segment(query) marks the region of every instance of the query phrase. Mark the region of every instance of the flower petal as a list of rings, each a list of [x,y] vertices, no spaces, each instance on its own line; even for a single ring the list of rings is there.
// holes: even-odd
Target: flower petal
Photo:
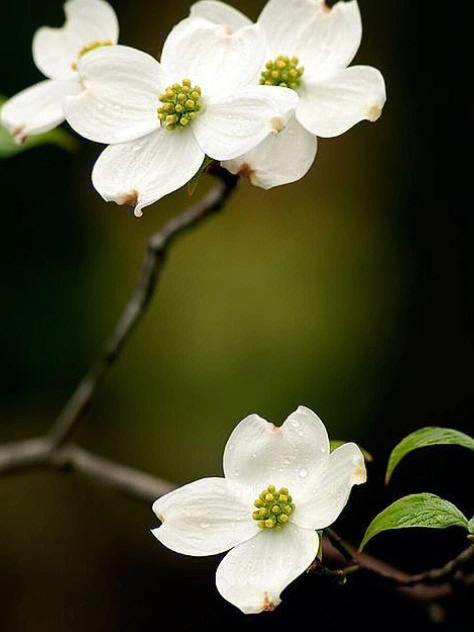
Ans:
[[[241,155],[254,148],[270,134],[277,134],[285,128],[292,112],[296,106],[298,97],[293,90],[272,86],[255,86],[241,91],[237,95],[217,100],[209,100],[205,105],[205,111],[193,123],[193,130],[199,143],[207,155],[217,160],[228,160]]]
[[[129,143],[112,145],[105,149],[95,164],[92,176],[92,180],[95,187],[105,200],[135,206],[135,215],[141,216],[142,208],[151,204],[187,183],[199,169],[204,159],[204,155],[190,130],[178,130],[171,132],[160,129],[151,134]]]
[[[294,499],[296,507],[305,496],[307,486],[320,465],[329,458],[329,441],[324,425],[314,412],[302,406],[289,416],[281,427],[277,427],[256,415],[251,415],[245,419],[236,427],[228,441],[224,452],[223,463],[224,473],[227,478],[251,487],[254,491],[255,497],[269,484],[287,487]]]
[[[163,75],[160,65],[154,58],[145,53],[129,47],[119,45],[112,47],[103,47],[89,53],[82,58],[77,68],[84,90],[79,96],[67,99],[65,103],[66,118],[71,126],[84,137],[97,142],[110,144],[130,141],[150,133],[160,127],[157,111],[159,104],[159,96],[164,88]]]
[[[234,95],[241,86],[258,83],[258,77],[265,60],[265,51],[264,42],[257,30],[256,26],[249,26],[234,32],[222,25],[217,25],[200,18],[187,18],[174,27],[165,42],[161,59],[161,63],[171,83],[187,78],[200,86],[204,97]]]
[[[238,158],[229,161],[225,161],[221,164],[232,173],[237,174],[247,175],[253,185],[266,189],[294,182],[302,178],[308,171],[315,160],[317,149],[317,140],[315,136],[307,131],[292,117],[284,130],[278,135],[269,135],[258,147]]]
[[[319,548],[319,535],[314,531],[306,530],[289,523],[279,532],[264,530],[255,537],[237,546],[226,555],[217,569],[216,578],[217,589],[223,597],[246,614],[254,614],[272,610],[281,603],[280,595],[283,590],[309,567],[317,555]]]
[[[352,443],[348,443],[335,450],[312,478],[311,482],[311,492],[304,501],[297,504],[292,520],[301,527],[312,529],[323,529],[331,525],[338,517],[347,503],[353,485],[359,485],[366,482],[366,471],[364,457],[358,446]]]
[[[106,2],[102,0],[71,0],[65,3],[64,8],[66,19],[64,26],[60,28],[41,27],[36,33],[33,40],[33,55],[35,63],[39,70],[48,77],[59,78],[70,76],[75,73],[73,66],[78,60],[80,51],[86,46],[98,42],[110,42],[115,45],[118,40],[119,27],[116,15],[112,7]]]
[[[356,124],[363,120],[376,121],[380,116],[386,100],[385,82],[380,72],[374,68],[362,66],[353,66],[340,72],[332,78],[320,83],[313,83],[305,82],[296,114],[298,121],[309,131],[321,137],[333,137],[342,134]]]
[[[161,526],[152,532],[161,543],[172,550],[185,555],[204,556],[220,553],[255,536],[259,531],[258,525],[252,518],[252,502],[246,495],[246,490],[239,485],[222,478],[205,478],[186,485],[163,496],[154,503],[153,510],[162,522]]]
[[[223,2],[211,0],[202,0],[192,5],[190,12],[191,17],[202,18],[207,20],[215,24],[226,25],[235,30],[252,24],[251,20],[242,13],[233,7]]]
[[[63,104],[65,96],[79,93],[81,88],[76,78],[60,80],[45,80],[28,88],[14,96],[5,103],[1,109],[1,122],[19,142],[23,142],[29,135],[42,133],[52,129],[64,121]]]
[[[271,60],[278,55],[297,56],[305,70],[305,78],[320,79],[329,76],[334,72],[349,65],[358,50],[362,34],[361,18],[356,0],[346,2],[340,1],[330,9],[324,0],[291,0],[269,0],[257,21],[266,38],[268,54]]]

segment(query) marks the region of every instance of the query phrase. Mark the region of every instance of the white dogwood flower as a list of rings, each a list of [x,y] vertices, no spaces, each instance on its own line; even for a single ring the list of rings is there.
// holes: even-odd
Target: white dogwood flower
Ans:
[[[22,142],[30,135],[43,133],[55,127],[64,121],[63,102],[65,96],[78,94],[82,90],[77,73],[77,62],[87,53],[99,47],[117,44],[119,30],[117,18],[111,6],[103,0],[69,0],[64,6],[66,20],[62,28],[41,27],[35,34],[32,47],[34,61],[37,67],[48,79],[30,87],[8,100],[1,109],[1,122],[18,142]]]
[[[340,135],[362,120],[374,121],[378,119],[386,100],[385,84],[379,70],[365,66],[349,67],[360,45],[362,33],[361,19],[357,1],[339,2],[331,8],[322,0],[269,0],[257,21],[258,27],[266,45],[266,63],[254,80],[263,84],[290,87],[300,96],[294,119],[284,132],[276,138],[269,138],[251,152],[222,164],[233,173],[242,173],[248,176],[253,184],[266,189],[298,180],[306,174],[314,161],[317,149],[317,137],[332,137]],[[227,24],[236,30],[249,21],[243,14],[222,2],[204,0],[192,6],[191,17],[206,19],[214,23]]]
[[[216,585],[222,596],[246,614],[254,614],[278,607],[282,590],[307,569],[318,554],[320,541],[317,531],[326,528],[335,521],[347,503],[352,486],[366,482],[365,462],[360,449],[353,443],[345,444],[330,454],[328,435],[322,422],[309,408],[299,407],[279,428],[256,415],[251,415],[238,424],[228,440],[223,457],[224,478],[205,478],[186,485],[158,499],[152,508],[163,524],[152,532],[162,544],[178,553],[195,556],[209,556],[230,550],[217,568]]]
[[[184,20],[173,29],[165,42],[160,63],[149,55],[131,48],[120,46],[106,52],[100,49],[79,60],[78,69],[84,90],[80,95],[66,98],[65,109],[67,121],[78,133],[93,141],[109,144],[96,163],[92,177],[94,186],[106,200],[135,205],[135,215],[141,215],[141,209],[182,186],[197,173],[206,155],[215,160],[229,160],[252,149],[270,134],[277,134],[284,128],[298,98],[293,90],[255,84],[253,79],[265,58],[264,46],[255,26],[244,27],[236,32],[199,18]]]

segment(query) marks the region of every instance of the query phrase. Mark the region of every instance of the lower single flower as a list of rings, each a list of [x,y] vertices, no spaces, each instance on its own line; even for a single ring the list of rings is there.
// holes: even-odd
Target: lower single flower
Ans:
[[[349,442],[331,453],[326,427],[313,411],[301,406],[279,428],[256,415],[251,415],[239,423],[228,440],[223,457],[224,477],[200,479],[165,495],[154,503],[153,510],[163,524],[152,532],[163,545],[179,553],[194,556],[207,556],[229,551],[217,568],[216,585],[222,596],[246,614],[254,614],[275,609],[281,601],[280,593],[310,566],[321,548],[318,531],[331,525],[340,514],[348,500],[352,486],[366,482],[365,459],[357,445]]]

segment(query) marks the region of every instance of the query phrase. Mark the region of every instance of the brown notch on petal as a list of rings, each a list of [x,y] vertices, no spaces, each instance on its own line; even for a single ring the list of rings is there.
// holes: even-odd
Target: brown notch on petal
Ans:
[[[25,133],[25,126],[21,126],[17,128],[16,128],[12,131],[12,135],[17,143],[21,145],[25,142],[27,137]]]
[[[135,190],[123,195],[117,202],[120,205],[126,205],[130,206],[134,208],[137,206],[138,202],[139,195],[137,191]]]
[[[264,613],[265,612],[272,612],[276,609],[276,605],[270,600],[268,593],[265,593],[263,608]]]
[[[245,177],[251,180],[251,178],[254,173],[254,171],[248,163],[242,163],[242,164],[238,172],[238,175]]]
[[[327,0],[323,0],[322,5],[322,9],[323,13],[328,14],[330,13],[332,9],[332,5],[327,4]]]

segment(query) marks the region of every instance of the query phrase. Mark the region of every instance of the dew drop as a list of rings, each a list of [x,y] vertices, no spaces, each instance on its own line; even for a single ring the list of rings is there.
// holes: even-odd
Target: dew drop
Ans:
[[[206,522],[202,522],[201,524],[200,522],[200,528],[204,530],[205,529],[207,529],[210,525],[210,524]]]
[[[301,478],[305,478],[308,476],[308,472],[307,468],[303,467],[298,470],[298,476]]]

